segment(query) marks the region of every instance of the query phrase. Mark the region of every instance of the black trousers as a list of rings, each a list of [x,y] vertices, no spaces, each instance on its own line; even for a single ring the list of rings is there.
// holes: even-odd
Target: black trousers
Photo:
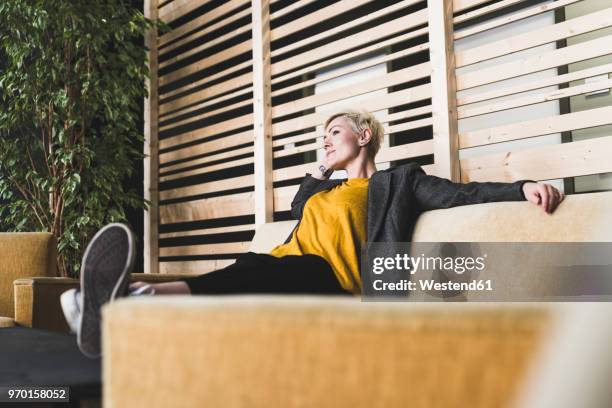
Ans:
[[[287,256],[279,258],[266,254],[258,254],[250,252],[239,255],[235,263],[225,268],[202,275],[183,279],[187,284],[193,294],[315,294],[351,294],[342,288],[329,264],[321,257],[315,255]]]

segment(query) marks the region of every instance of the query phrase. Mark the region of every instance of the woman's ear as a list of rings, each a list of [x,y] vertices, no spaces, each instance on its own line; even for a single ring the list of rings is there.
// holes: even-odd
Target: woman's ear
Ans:
[[[368,144],[371,139],[372,135],[371,130],[366,128],[360,136],[359,138],[359,142],[360,146],[364,146]]]

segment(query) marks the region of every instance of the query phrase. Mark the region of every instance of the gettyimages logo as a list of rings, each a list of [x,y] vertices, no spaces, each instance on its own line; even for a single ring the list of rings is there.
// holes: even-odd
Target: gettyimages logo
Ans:
[[[393,256],[375,256],[371,258],[372,262],[371,272],[374,276],[372,282],[372,289],[379,294],[405,296],[412,292],[424,292],[438,298],[449,298],[459,296],[465,291],[474,290],[484,290],[491,287],[491,283],[478,281],[475,277],[486,268],[487,253],[481,254],[476,244],[434,243],[423,249],[428,249],[415,256],[414,251],[402,253],[398,252]],[[477,248],[471,248],[474,244]],[[418,275],[418,279],[413,278]]]
[[[460,243],[368,243],[364,248],[361,267],[363,300],[458,301],[612,301],[612,243]]]

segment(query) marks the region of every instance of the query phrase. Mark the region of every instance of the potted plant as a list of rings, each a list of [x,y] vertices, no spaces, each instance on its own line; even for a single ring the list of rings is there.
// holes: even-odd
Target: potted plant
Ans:
[[[94,232],[105,223],[126,220],[125,211],[129,207],[144,208],[146,202],[135,190],[125,187],[125,181],[134,171],[134,163],[143,157],[140,148],[143,140],[142,123],[142,100],[146,93],[144,80],[148,74],[143,36],[152,23],[145,18],[140,10],[120,0],[93,1],[79,0],[13,0],[0,2],[0,231],[49,231],[56,237],[58,244],[58,267],[61,276],[77,276],[82,252]]]

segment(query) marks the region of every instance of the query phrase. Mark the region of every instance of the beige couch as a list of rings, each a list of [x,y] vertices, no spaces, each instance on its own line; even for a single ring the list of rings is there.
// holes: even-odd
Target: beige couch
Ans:
[[[549,304],[361,303],[358,298],[265,296],[175,297],[124,299],[104,308],[103,346],[104,404],[109,407],[462,407],[507,407],[516,397],[531,362],[540,350],[558,314],[557,307]],[[569,196],[553,215],[546,215],[529,203],[494,203],[427,212],[420,217],[413,236],[413,241],[523,241],[528,242],[565,241],[612,241],[612,192]],[[285,238],[293,226],[293,221],[262,226],[257,232],[251,250],[264,253]]]

